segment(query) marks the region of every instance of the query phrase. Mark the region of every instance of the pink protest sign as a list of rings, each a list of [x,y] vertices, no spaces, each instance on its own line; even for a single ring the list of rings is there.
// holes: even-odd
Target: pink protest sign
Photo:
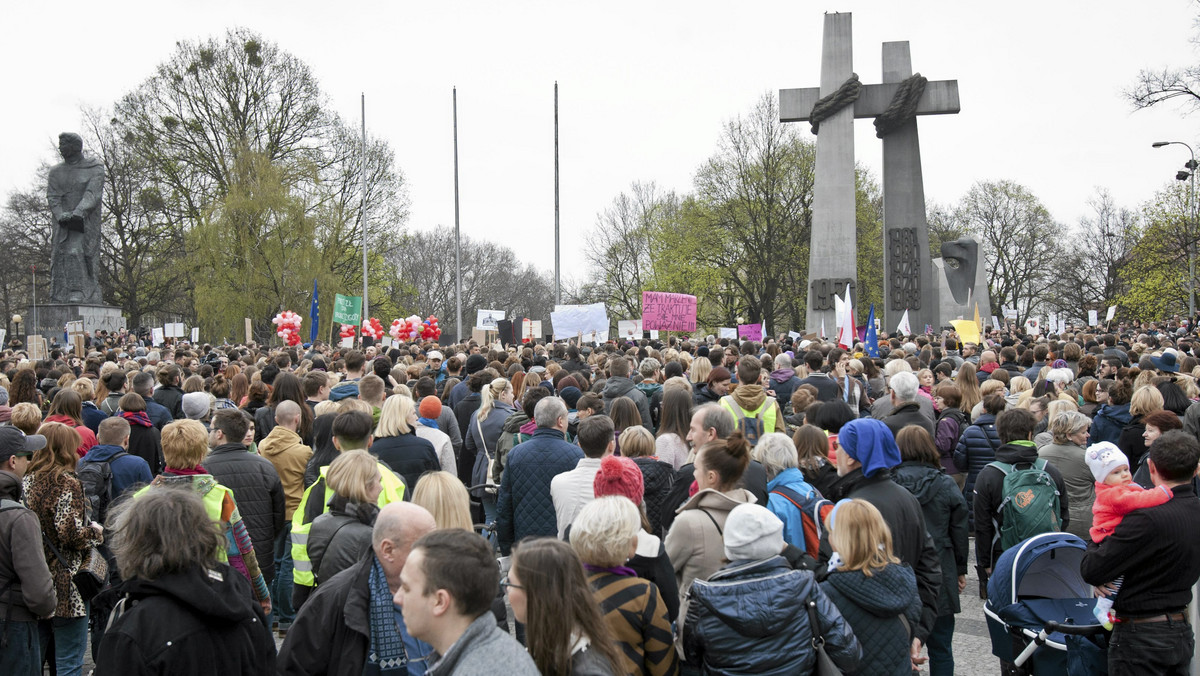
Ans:
[[[761,341],[762,339],[762,323],[758,323],[754,324],[750,324],[738,325],[738,337],[742,339]]]
[[[697,308],[697,301],[695,296],[685,294],[645,291],[642,295],[643,308],[642,312],[643,330],[683,331],[691,332],[696,330]]]

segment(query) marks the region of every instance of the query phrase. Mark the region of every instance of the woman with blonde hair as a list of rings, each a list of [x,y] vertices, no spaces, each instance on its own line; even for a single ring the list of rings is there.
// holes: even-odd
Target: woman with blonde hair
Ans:
[[[641,522],[639,511],[628,498],[617,496],[597,497],[582,509],[572,523],[570,544],[583,563],[594,598],[622,654],[624,673],[639,676],[663,676],[678,673],[677,654],[673,647],[672,619],[660,591],[653,582],[640,577],[624,564],[636,553]]]
[[[863,499],[840,500],[826,519],[830,544],[835,556],[830,562],[831,571],[821,587],[848,623],[857,637],[871,637],[862,643],[864,665],[874,665],[878,670],[856,672],[862,674],[907,674],[911,671],[910,629],[921,621],[921,602],[917,589],[915,574],[894,555],[891,532],[878,509]]]
[[[1025,392],[1031,391],[1033,386],[1029,379],[1023,376],[1015,376],[1010,379],[1008,387],[1009,394],[1005,397],[1009,406],[1016,406],[1025,399],[1026,402],[1031,395],[1021,396]]]
[[[308,536],[307,550],[317,586],[328,580],[338,573],[360,561],[371,547],[372,529],[380,510],[376,502],[382,489],[379,466],[374,457],[364,450],[347,450],[333,460],[326,472],[326,486],[334,493],[328,504],[330,509],[312,522]]]
[[[87,500],[82,483],[74,471],[78,461],[76,450],[80,444],[80,436],[74,428],[62,423],[50,422],[41,426],[37,433],[45,438],[45,448],[35,451],[22,481],[25,506],[36,514],[40,522],[43,535],[42,549],[52,577],[57,598],[57,606],[47,631],[54,639],[54,660],[58,674],[77,676],[81,673],[87,644],[90,600],[83,597],[72,579],[89,557],[93,546],[103,542],[103,527],[89,518]]]
[[[98,433],[99,425],[108,415],[101,411],[94,401],[95,395],[95,389],[92,382],[88,377],[74,379],[69,388],[80,396],[81,404],[81,417],[84,424],[94,433]]]
[[[976,373],[976,367],[969,362],[965,362],[959,369],[954,382],[958,386],[960,393],[960,402],[959,409],[966,413],[970,414],[978,403],[982,401],[983,394]]]
[[[1053,406],[1061,402],[1054,402],[1051,406],[1048,430],[1051,442],[1039,445],[1038,456],[1046,460],[1062,474],[1067,493],[1070,517],[1067,532],[1077,535],[1086,541],[1090,540],[1089,530],[1092,523],[1092,505],[1095,499],[1095,479],[1085,461],[1085,451],[1088,446],[1089,436],[1088,431],[1092,421],[1085,415],[1074,410],[1062,408],[1056,411]]]
[[[621,455],[630,458],[636,465],[643,475],[644,495],[644,502],[648,523],[648,532],[660,537],[666,534],[662,526],[662,515],[675,478],[675,470],[672,465],[661,460],[656,454],[656,441],[653,434],[640,425],[626,428],[618,437],[618,445],[622,448]]]
[[[1000,380],[990,378],[979,386],[980,395],[981,395],[980,401],[973,406],[970,411],[970,419],[973,424],[984,411],[983,399],[996,393],[1002,397],[1006,397],[1006,391],[1005,384]]]
[[[471,472],[467,480],[470,487],[490,483],[489,469],[496,456],[505,421],[518,411],[514,404],[516,395],[513,383],[504,378],[496,378],[482,388],[480,408],[470,414],[464,441],[464,452],[471,460]],[[494,522],[497,515],[497,495],[495,491],[480,488],[473,491],[473,496],[482,502],[484,524]],[[524,375],[518,372],[515,377]]]
[[[1131,420],[1125,424],[1117,442],[1117,446],[1126,456],[1131,468],[1139,467],[1148,450],[1144,440],[1145,426],[1143,419],[1147,415],[1164,409],[1164,399],[1159,389],[1147,384],[1135,390],[1130,400],[1129,409]]]
[[[208,452],[208,431],[197,421],[184,419],[167,424],[161,432],[162,447],[166,468],[153,482],[135,493],[133,498],[137,499],[151,491],[165,489],[190,489],[202,498],[207,515],[224,535],[225,548],[216,553],[219,561],[226,562],[249,580],[255,598],[267,614],[271,609],[271,597],[257,560],[252,541],[239,511],[233,491],[218,482],[201,464]]]
[[[429,472],[421,476],[412,495],[413,504],[423,507],[431,513],[439,529],[459,529],[474,532],[474,528],[470,514],[470,500],[465,486],[455,475],[447,471]]]
[[[690,369],[686,370],[690,382],[693,384],[694,388],[698,388],[702,385],[706,385],[708,376],[713,368],[711,362],[705,358],[692,360]]]
[[[432,443],[416,434],[415,427],[418,421],[418,413],[410,394],[397,393],[390,396],[385,400],[375,432],[374,442],[369,451],[394,472],[402,476],[407,487],[414,487],[422,474],[428,471],[440,471],[441,465]]]

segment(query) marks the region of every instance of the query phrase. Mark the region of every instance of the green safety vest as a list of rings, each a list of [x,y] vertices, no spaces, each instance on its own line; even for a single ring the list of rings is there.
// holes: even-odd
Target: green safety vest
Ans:
[[[304,523],[304,517],[312,489],[320,483],[325,488],[322,500],[322,515],[328,511],[328,504],[334,495],[333,491],[329,488],[325,479],[328,466],[320,467],[319,480],[305,489],[300,504],[293,515],[291,535],[292,541],[291,550],[293,562],[293,580],[295,584],[310,587],[316,586],[311,560],[307,552],[308,536],[313,522]],[[390,468],[377,462],[381,477],[381,490],[377,502],[378,506],[382,507],[390,503],[404,501],[405,484]]]
[[[719,400],[720,405],[730,412],[740,428],[742,424],[742,419],[757,419],[761,416],[763,424],[762,434],[774,432],[778,409],[775,405],[775,398],[766,395],[761,405],[752,411],[747,411],[741,408],[731,395],[725,395]],[[743,427],[742,432],[749,439],[747,432]],[[756,443],[757,439],[751,441],[752,446]]]
[[[222,517],[222,509],[226,495],[233,494],[230,489],[212,480],[212,488],[201,496],[206,513],[210,519],[224,526],[225,522]],[[223,563],[228,563],[227,544],[224,537],[218,552],[218,560]],[[155,486],[151,484],[140,489],[134,493],[134,499],[139,498]],[[194,480],[192,484],[193,490],[197,485]]]

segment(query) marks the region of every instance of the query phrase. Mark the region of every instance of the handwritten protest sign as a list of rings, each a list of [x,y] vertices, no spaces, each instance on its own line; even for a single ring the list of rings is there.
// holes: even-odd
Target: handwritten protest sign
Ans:
[[[645,291],[642,295],[642,321],[644,330],[659,330],[691,332],[696,331],[697,301],[695,296],[685,294]]]
[[[763,327],[762,323],[754,324],[738,324],[738,337],[742,339],[762,341]]]
[[[718,330],[718,338],[725,339],[737,339],[737,329],[732,327],[720,327]]]

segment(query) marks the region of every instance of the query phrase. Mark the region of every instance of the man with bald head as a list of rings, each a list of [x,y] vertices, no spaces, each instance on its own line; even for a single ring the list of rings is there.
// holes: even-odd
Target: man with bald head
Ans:
[[[314,676],[329,674],[397,676],[424,676],[425,659],[433,650],[431,646],[410,636],[399,613],[394,610],[393,597],[400,587],[401,572],[416,540],[437,528],[433,516],[422,507],[406,502],[386,504],[380,511],[373,528],[371,553],[359,563],[339,573],[321,585],[302,607],[279,653],[277,667],[279,674]]]
[[[275,406],[275,419],[276,425],[258,445],[259,453],[275,467],[285,495],[285,526],[275,540],[274,547],[276,577],[272,584],[272,602],[279,629],[283,634],[288,631],[295,612],[292,605],[292,553],[291,525],[293,515],[300,503],[304,492],[304,475],[307,464],[312,455],[312,450],[304,444],[297,431],[301,420],[300,404],[290,400],[283,400]]]

